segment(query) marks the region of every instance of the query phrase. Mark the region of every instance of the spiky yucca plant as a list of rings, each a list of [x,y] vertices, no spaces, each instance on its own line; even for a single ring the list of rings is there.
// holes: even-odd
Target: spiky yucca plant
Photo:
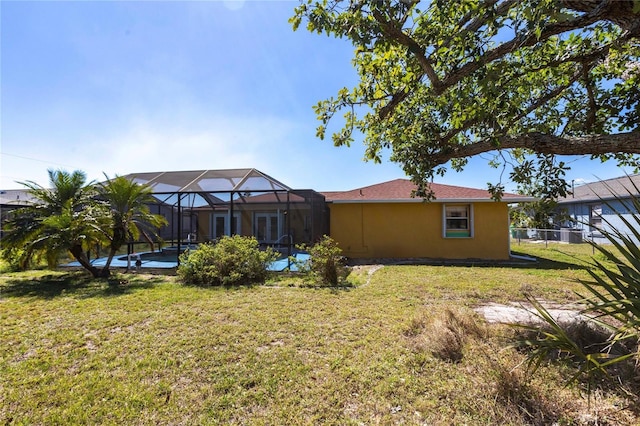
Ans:
[[[528,366],[532,372],[552,354],[571,360],[577,364],[578,370],[568,381],[574,382],[583,378],[587,379],[589,395],[591,391],[591,385],[596,377],[609,377],[609,367],[635,357],[635,370],[640,366],[639,340],[640,336],[640,245],[640,201],[636,196],[640,191],[630,178],[631,187],[626,194],[616,194],[611,187],[608,188],[613,198],[609,202],[601,198],[602,204],[608,207],[625,227],[628,233],[618,228],[606,217],[602,217],[603,226],[598,229],[610,244],[605,246],[591,241],[594,251],[600,253],[605,260],[601,261],[594,256],[588,272],[592,279],[581,282],[586,292],[578,293],[586,307],[581,313],[588,318],[586,322],[609,332],[603,341],[578,344],[566,324],[559,324],[547,310],[538,301],[530,300],[545,328],[528,325],[518,326],[532,332],[533,337],[519,340],[518,345],[529,347]]]
[[[592,315],[603,326],[612,331],[610,346],[633,339],[636,343],[636,365],[640,359],[637,342],[640,337],[640,247],[640,201],[636,196],[640,191],[634,182],[629,178],[633,190],[627,189],[627,197],[615,193],[609,188],[614,198],[623,208],[618,210],[611,202],[603,200],[603,204],[615,212],[615,216],[623,223],[628,233],[624,232],[605,217],[601,217],[604,224],[608,225],[599,230],[612,246],[607,246],[590,242],[593,246],[613,267],[593,257],[593,267],[588,270],[592,280],[580,282],[587,291],[586,295],[581,294],[587,306],[585,312]],[[625,214],[624,210],[632,213]],[[608,247],[614,247],[615,251]]]

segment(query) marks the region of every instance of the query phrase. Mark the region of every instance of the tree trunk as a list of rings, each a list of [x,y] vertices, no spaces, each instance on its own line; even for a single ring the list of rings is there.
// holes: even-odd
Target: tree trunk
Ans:
[[[90,272],[93,278],[98,278],[102,276],[100,270],[95,267],[91,264],[84,251],[81,245],[74,245],[69,250],[72,255],[81,265],[85,269]]]
[[[640,11],[636,10],[637,1],[631,0],[617,0],[605,2],[601,0],[561,0],[561,4],[565,7],[572,10],[585,13],[596,13],[598,17],[615,23],[624,29],[632,32],[636,36],[640,36],[640,28],[637,24],[640,17]]]
[[[105,278],[109,277],[110,275],[110,265],[116,253],[118,248],[111,247],[107,259],[106,263],[101,272],[101,276]]]

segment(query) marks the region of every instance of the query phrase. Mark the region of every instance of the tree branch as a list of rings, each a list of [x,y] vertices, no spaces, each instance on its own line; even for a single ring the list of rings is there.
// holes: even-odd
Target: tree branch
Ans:
[[[482,16],[476,18],[465,27],[463,26],[470,20],[470,12],[462,19],[458,23],[458,25],[461,29],[460,33],[463,37],[467,34],[478,31],[482,26],[486,24],[489,17],[489,15],[486,11]],[[519,0],[506,0],[499,4],[495,11],[494,17],[497,16],[502,16],[506,15],[512,6],[518,3]],[[492,7],[496,4],[498,0],[488,0],[484,6],[487,8]],[[452,39],[453,38],[449,38],[443,42],[442,46],[448,48]]]
[[[599,16],[595,15],[585,15],[570,21],[554,24],[543,29],[539,37],[537,37],[533,34],[517,37],[496,47],[488,51],[478,59],[467,63],[444,78],[439,87],[433,87],[435,94],[440,95],[447,88],[455,84],[465,77],[471,74],[491,62],[503,57],[518,48],[533,46],[541,41],[562,33],[587,26],[599,20]]]
[[[593,83],[589,75],[590,67],[585,63],[582,67],[582,71],[584,80],[584,84],[587,92],[588,100],[588,108],[586,112],[585,129],[587,132],[591,132],[594,130],[593,128],[596,123],[597,115],[597,104],[595,98],[595,94],[593,88]]]
[[[560,0],[560,4],[567,9],[590,14],[597,13],[601,19],[610,21],[631,32],[635,37],[640,36],[640,28],[637,23],[640,13],[634,10],[634,4],[637,0]]]
[[[640,154],[640,131],[629,132],[610,135],[590,135],[575,137],[563,137],[538,133],[530,133],[517,136],[504,136],[498,138],[498,149],[510,149],[519,148],[532,150],[541,154],[568,155],[600,155],[621,152],[633,154]],[[472,157],[479,154],[496,150],[496,144],[488,139],[471,144],[453,147],[441,152],[430,155],[429,161],[433,166],[444,164],[454,158]]]
[[[565,63],[572,62],[583,64],[591,64],[597,60],[605,58],[612,46],[612,44],[607,44],[591,52],[574,56],[568,56],[533,67],[510,75],[506,82],[511,82],[529,74],[544,70],[549,68],[553,68]]]
[[[392,95],[391,100],[387,104],[380,108],[378,115],[380,119],[384,119],[392,113],[398,105],[405,100],[409,93],[406,89],[401,89],[403,90],[399,91]]]
[[[522,111],[510,120],[508,125],[512,125],[532,112],[542,105],[548,102],[552,99],[558,96],[565,90],[578,80],[583,73],[583,70],[577,70],[571,77],[568,82],[549,91],[547,93],[530,103],[528,107]],[[478,117],[474,117],[474,118],[466,120],[460,128],[450,130],[441,140],[444,142],[448,141],[456,135],[467,130],[472,126],[485,119]]]
[[[380,11],[373,10],[372,14],[385,34],[393,40],[407,47],[417,60],[423,72],[431,83],[431,88],[436,95],[441,95],[446,90],[457,83],[463,78],[478,70],[487,64],[504,56],[517,48],[532,46],[540,41],[561,33],[586,26],[598,21],[603,8],[602,3],[599,7],[591,8],[588,13],[570,21],[553,24],[542,30],[539,37],[529,33],[526,37],[517,37],[488,51],[478,59],[467,63],[459,69],[448,75],[444,79],[440,79],[434,69],[431,60],[425,56],[425,49],[407,34],[384,18]],[[392,97],[388,104],[381,108],[379,112],[379,118],[384,119],[390,115],[400,103],[404,101],[408,95],[406,87],[397,91]],[[513,4],[513,0],[508,0],[497,7],[504,14]],[[482,25],[482,21],[475,20],[470,23],[470,29],[478,25]],[[603,53],[599,49],[593,52],[595,59]],[[572,60],[568,58],[564,60],[559,60],[557,64]],[[493,5],[492,1],[488,1],[487,5]],[[422,75],[418,75],[417,80],[421,79]]]
[[[435,71],[430,60],[425,55],[425,49],[422,47],[414,40],[402,31],[402,29],[395,26],[384,18],[378,9],[371,12],[373,16],[379,24],[383,32],[392,39],[407,47],[416,58],[423,72],[429,79],[434,87],[440,87],[440,80]]]

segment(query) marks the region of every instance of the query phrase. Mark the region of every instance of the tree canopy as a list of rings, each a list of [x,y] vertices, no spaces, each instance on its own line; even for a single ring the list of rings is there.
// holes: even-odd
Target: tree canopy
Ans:
[[[420,189],[418,195],[429,196],[428,184],[435,175],[444,175],[448,167],[461,172],[470,157],[489,153],[491,166],[504,168],[513,182],[526,185],[535,180],[546,189],[546,196],[566,195],[568,186],[564,179],[567,155],[587,155],[594,159],[616,161],[621,165],[638,167],[640,146],[640,0],[305,0],[296,9],[291,21],[295,30],[304,22],[310,31],[349,39],[355,48],[353,62],[360,80],[355,88],[342,88],[336,96],[320,102],[315,107],[320,123],[316,134],[324,139],[329,123],[337,113],[344,112],[342,129],[332,134],[335,146],[349,145],[359,133],[363,133],[367,159],[380,162],[384,148],[391,149],[390,159],[399,163]],[[487,185],[498,198],[504,186],[500,182]]]
[[[120,248],[130,241],[136,241],[142,238],[153,248],[155,240],[159,240],[158,231],[162,226],[168,225],[168,221],[161,215],[151,213],[149,206],[156,201],[153,196],[153,192],[150,186],[139,184],[121,176],[110,179],[105,175],[106,181],[98,184],[99,197],[108,204],[110,211],[109,217],[110,225],[104,234],[109,246],[109,254],[102,274],[106,276],[112,260]]]

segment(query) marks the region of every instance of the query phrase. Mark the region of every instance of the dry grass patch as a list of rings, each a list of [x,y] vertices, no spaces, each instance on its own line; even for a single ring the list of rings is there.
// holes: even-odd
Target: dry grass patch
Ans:
[[[631,425],[636,423],[638,417],[634,409],[628,410],[631,399],[610,389],[601,389],[596,398],[589,401],[579,388],[565,387],[566,374],[571,372],[566,367],[549,365],[541,368],[536,375],[531,377],[523,366],[526,356],[507,344],[513,337],[513,330],[503,325],[488,325],[481,320],[476,313],[466,308],[453,308],[440,306],[431,308],[418,315],[406,326],[405,335],[414,351],[414,363],[420,374],[429,375],[431,387],[415,402],[427,424],[520,424],[537,425],[562,424],[587,425]]]
[[[441,360],[452,362],[458,362],[462,360],[464,347],[470,338],[483,338],[487,336],[486,322],[473,311],[468,308],[454,308],[446,306],[437,308],[427,315],[414,318],[406,334],[412,338],[417,350],[424,351]]]

